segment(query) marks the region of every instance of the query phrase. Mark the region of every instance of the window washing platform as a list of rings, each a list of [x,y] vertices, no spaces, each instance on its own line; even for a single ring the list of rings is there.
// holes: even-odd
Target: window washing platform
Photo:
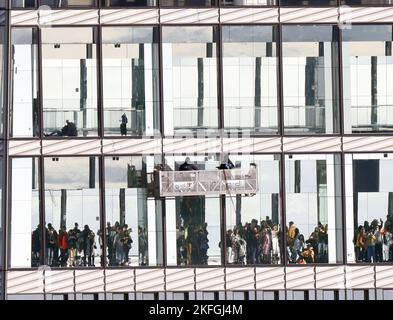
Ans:
[[[258,182],[257,180],[258,174],[256,166],[248,168],[239,168],[224,170],[206,170],[184,171],[159,171],[159,189],[161,197],[192,196],[217,195],[234,195],[239,194],[254,195],[258,190]]]

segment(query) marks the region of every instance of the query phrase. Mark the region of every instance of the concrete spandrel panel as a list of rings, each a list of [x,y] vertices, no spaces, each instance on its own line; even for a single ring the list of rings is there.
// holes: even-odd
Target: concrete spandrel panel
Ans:
[[[224,268],[196,268],[196,291],[217,291],[224,290]]]
[[[254,290],[255,286],[255,268],[250,268],[243,267],[241,268],[226,268],[225,272],[226,278],[226,289],[229,290],[245,291],[250,290]]]
[[[75,291],[79,293],[95,293],[104,292],[104,274],[103,270],[75,270]]]
[[[346,286],[347,289],[363,289],[361,288],[367,289],[374,288],[375,281],[374,276],[374,266],[345,266],[345,270]]]
[[[393,289],[393,266],[376,266],[376,288]]]
[[[45,293],[74,293],[74,270],[45,270]]]
[[[256,290],[279,290],[285,288],[285,280],[284,282],[285,271],[284,267],[255,267],[256,279]]]
[[[297,267],[286,267],[286,288],[294,290],[301,290],[314,289],[315,285],[315,280],[314,267],[304,266]]]
[[[6,271],[6,278],[7,294],[38,294],[44,292],[44,275],[43,270],[34,270],[30,271]]]
[[[195,269],[189,268],[178,269],[166,268],[166,291],[181,291],[186,292],[195,290]]]
[[[135,282],[134,270],[128,269],[105,269],[105,284],[106,292],[133,292],[135,289],[135,285],[134,280]]]
[[[101,154],[101,141],[98,139],[77,139],[61,140],[55,139],[57,140],[42,140],[42,151],[43,155],[84,155]]]
[[[155,292],[164,291],[164,284],[165,278],[164,269],[137,269],[135,272],[136,291]]]
[[[321,267],[317,266],[316,269],[316,289],[345,289],[345,281],[344,266],[325,266]]]

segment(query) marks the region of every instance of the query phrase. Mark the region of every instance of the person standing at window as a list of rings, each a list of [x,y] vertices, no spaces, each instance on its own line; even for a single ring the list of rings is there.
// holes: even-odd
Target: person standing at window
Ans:
[[[59,231],[58,240],[58,241],[60,252],[60,262],[59,260],[60,266],[64,267],[67,265],[67,261],[68,257],[67,258],[68,242],[68,235],[66,231],[66,227],[64,226],[63,225]]]
[[[121,117],[120,132],[122,136],[128,135],[127,134],[127,127],[128,119],[125,113],[123,113],[123,115]]]

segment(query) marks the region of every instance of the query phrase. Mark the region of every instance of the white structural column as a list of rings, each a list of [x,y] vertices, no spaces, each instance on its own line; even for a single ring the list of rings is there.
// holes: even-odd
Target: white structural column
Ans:
[[[164,97],[164,114],[163,114],[165,126],[164,131],[165,136],[173,136],[174,132],[173,113],[174,104],[173,93],[173,75],[172,52],[172,43],[162,43],[162,51],[163,85],[163,92],[162,96]]]
[[[329,234],[328,243],[328,259],[329,263],[336,263],[336,256],[337,258],[336,249],[336,199],[335,186],[337,182],[335,179],[335,168],[334,155],[326,155],[326,168],[327,190],[327,206],[328,228],[328,236]]]
[[[16,137],[21,136],[26,136],[28,137],[33,135],[33,124],[32,122],[33,118],[32,114],[33,110],[32,105],[33,93],[36,89],[33,83],[32,79],[36,76],[33,72],[32,67],[32,61],[25,58],[31,56],[32,56],[32,46],[29,44],[19,44],[14,46],[13,73],[13,97],[12,110],[14,122],[12,124],[12,136]]]
[[[332,68],[339,66],[333,65],[333,60],[332,52],[334,49],[334,43],[324,42],[323,45],[324,49],[323,64],[321,67],[319,64],[318,68],[322,69],[323,74],[317,78],[319,83],[320,78],[323,77],[322,85],[319,85],[319,90],[323,90],[318,93],[319,98],[324,98],[325,108],[325,122],[324,124],[326,128],[325,131],[327,133],[333,133],[333,115],[335,110],[333,110],[333,105],[338,103],[333,95],[333,86],[335,83],[332,78],[333,71]],[[334,55],[337,52],[333,52]]]
[[[144,79],[145,95],[145,115],[144,119],[145,123],[145,136],[154,136],[154,112],[155,98],[153,86],[155,74],[154,70],[153,61],[153,55],[157,55],[156,54],[154,47],[151,43],[144,43],[144,67],[145,75]],[[141,116],[137,114],[138,120],[139,120]]]
[[[32,192],[31,188],[32,174],[32,159],[29,158],[12,159],[12,201],[11,238],[11,267],[31,267],[31,248],[32,216]]]
[[[352,241],[354,236],[354,223],[353,200],[353,163],[351,154],[345,154],[345,184],[346,206],[345,210],[346,212],[346,237],[344,245],[346,245],[347,251],[347,262],[351,263],[355,262],[355,258],[354,245]]]

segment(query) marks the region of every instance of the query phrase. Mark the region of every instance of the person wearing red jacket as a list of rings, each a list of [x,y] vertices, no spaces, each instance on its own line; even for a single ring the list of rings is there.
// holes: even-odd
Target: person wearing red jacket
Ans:
[[[68,234],[65,226],[62,226],[61,230],[59,231],[58,240],[58,244],[60,251],[60,266],[65,266],[67,265],[68,255]]]

